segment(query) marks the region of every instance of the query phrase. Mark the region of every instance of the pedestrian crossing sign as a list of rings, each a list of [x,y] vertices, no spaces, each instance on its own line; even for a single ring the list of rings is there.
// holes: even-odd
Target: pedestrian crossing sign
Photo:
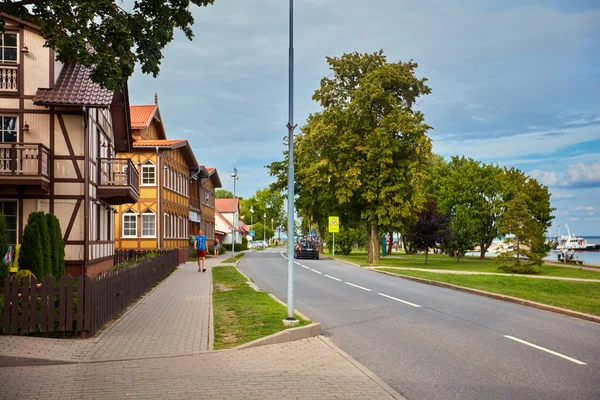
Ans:
[[[339,218],[336,216],[330,216],[329,219],[329,232],[332,233],[338,233],[339,231]]]

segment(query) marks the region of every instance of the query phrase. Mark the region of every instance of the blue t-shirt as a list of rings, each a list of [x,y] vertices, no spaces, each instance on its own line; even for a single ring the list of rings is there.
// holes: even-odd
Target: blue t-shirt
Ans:
[[[205,235],[198,235],[195,237],[196,245],[196,250],[206,250],[206,243],[207,239]]]

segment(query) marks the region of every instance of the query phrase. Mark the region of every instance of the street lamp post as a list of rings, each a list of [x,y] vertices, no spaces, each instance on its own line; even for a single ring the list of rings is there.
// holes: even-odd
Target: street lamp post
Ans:
[[[263,228],[264,226],[263,233],[263,240],[266,244],[266,213],[264,213],[264,224]]]
[[[295,319],[294,306],[294,162],[294,133],[295,126],[293,121],[293,117],[294,61],[293,36],[293,0],[289,0],[289,98],[288,121],[287,125],[288,133],[288,174],[287,178],[288,206],[288,228],[287,241],[288,273],[287,302],[287,317],[283,322],[287,325],[296,325],[299,321]]]
[[[234,211],[232,227],[232,255],[236,254],[235,253],[235,246],[234,248],[235,242],[235,227],[236,213],[237,209]],[[234,206],[235,208],[235,200],[236,184],[236,180],[239,179],[237,175],[237,169],[234,167],[231,177],[233,178],[234,189],[233,194],[233,198]]]

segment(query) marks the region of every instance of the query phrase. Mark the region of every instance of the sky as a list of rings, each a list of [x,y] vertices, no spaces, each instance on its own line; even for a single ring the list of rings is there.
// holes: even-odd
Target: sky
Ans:
[[[457,3],[440,0],[296,0],[294,12],[295,82],[295,122],[301,127],[309,114],[320,109],[311,99],[322,77],[331,75],[325,58],[355,51],[372,53],[382,48],[390,62],[413,60],[418,63],[417,76],[428,78],[432,93],[420,99],[418,106],[433,129],[429,132],[434,152],[444,156],[461,155],[488,163],[519,168],[548,186],[555,217],[551,233],[566,234],[565,224],[577,235],[600,236],[600,0],[463,0]],[[129,81],[130,104],[151,104],[156,91],[168,138],[189,140],[200,163],[218,170],[224,188],[233,191],[232,169],[237,168],[236,196],[248,197],[273,182],[264,166],[282,159],[288,114],[288,0],[216,0],[212,7],[193,7],[195,39],[189,42],[181,32],[165,50],[160,75],[157,79],[138,70]]]

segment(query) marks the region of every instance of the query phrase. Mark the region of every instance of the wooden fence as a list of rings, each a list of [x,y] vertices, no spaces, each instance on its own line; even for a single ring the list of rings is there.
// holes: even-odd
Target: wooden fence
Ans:
[[[177,265],[177,251],[170,251],[129,267],[119,269],[92,279],[85,275],[76,280],[69,275],[64,275],[57,284],[54,277],[46,275],[39,284],[35,277],[23,280],[20,286],[16,277],[12,276],[5,278],[2,290],[3,297],[2,308],[2,334],[28,333],[75,332],[93,335],[106,323],[118,316],[131,304],[144,293],[169,275]]]

